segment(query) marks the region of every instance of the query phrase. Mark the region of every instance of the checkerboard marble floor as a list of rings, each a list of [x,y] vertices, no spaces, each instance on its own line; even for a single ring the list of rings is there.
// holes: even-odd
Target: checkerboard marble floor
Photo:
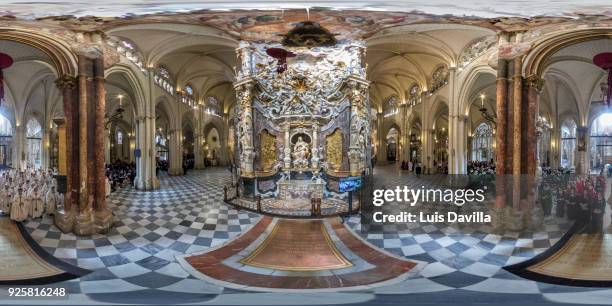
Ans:
[[[179,177],[161,176],[161,190],[144,192],[128,188],[112,193],[109,202],[115,214],[115,227],[109,234],[84,237],[62,234],[48,217],[26,223],[26,228],[40,245],[56,258],[94,271],[85,277],[52,285],[67,288],[70,295],[69,300],[29,300],[21,303],[32,304],[114,304],[123,303],[269,305],[298,304],[358,304],[369,305],[414,303],[461,304],[515,302],[544,304],[558,302],[578,304],[583,303],[612,304],[612,290],[599,288],[585,288],[551,285],[523,279],[503,270],[502,266],[526,260],[545,250],[562,236],[568,225],[547,216],[540,229],[530,232],[507,232],[492,234],[485,228],[458,229],[451,226],[427,224],[385,226],[372,233],[361,233],[359,217],[353,217],[346,221],[348,227],[369,243],[406,258],[429,262],[418,276],[393,285],[348,293],[339,292],[333,293],[300,294],[299,298],[283,293],[257,293],[226,288],[191,277],[176,261],[175,256],[198,252],[221,244],[244,232],[260,220],[260,216],[254,213],[235,210],[222,202],[223,185],[229,183],[230,173],[220,168],[210,168]],[[421,179],[392,167],[378,167],[375,173],[376,186],[436,186],[444,177],[432,176]],[[0,288],[0,304],[17,301],[4,299],[6,288]]]
[[[160,190],[147,192],[126,188],[113,193],[109,198],[108,202],[115,215],[114,227],[108,235],[94,235],[90,237],[80,237],[70,234],[63,234],[53,224],[52,218],[47,217],[31,221],[25,224],[32,237],[47,251],[59,259],[80,267],[92,270],[91,274],[77,280],[66,282],[73,292],[90,293],[95,294],[100,293],[151,290],[178,292],[192,291],[195,282],[199,282],[189,276],[176,262],[175,256],[197,252],[221,244],[247,230],[260,219],[259,215],[244,211],[240,212],[222,203],[223,185],[229,183],[229,173],[223,169],[210,169],[205,171],[194,171],[189,176],[162,176]],[[196,291],[200,293],[204,292],[219,293],[223,289],[213,286],[206,287],[202,283]]]

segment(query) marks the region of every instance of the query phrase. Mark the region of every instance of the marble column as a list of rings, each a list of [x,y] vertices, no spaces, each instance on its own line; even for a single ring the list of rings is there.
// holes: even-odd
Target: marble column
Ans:
[[[96,148],[103,148],[106,136],[105,132],[104,121],[106,105],[105,83],[104,72],[104,63],[102,57],[98,57],[93,61],[94,73],[94,101],[95,105],[94,118],[94,135],[93,144],[94,150],[93,175],[95,175],[94,209],[94,233],[107,233],[112,225],[112,212],[108,207],[106,201],[106,191],[105,160],[104,151]],[[132,141],[132,136],[129,140]]]
[[[506,158],[507,150],[506,143],[507,129],[508,85],[508,61],[504,59],[499,59],[498,62],[496,88],[496,102],[497,122],[496,135],[496,171],[498,175],[506,174]]]
[[[88,140],[88,123],[89,117],[88,106],[89,102],[88,97],[88,78],[92,77],[92,67],[91,60],[86,56],[81,53],[78,57],[78,90],[79,94],[78,105],[78,126],[79,148],[78,157],[79,155],[79,179],[78,183],[79,197],[78,203],[79,207],[79,212],[76,218],[76,222],[74,228],[74,232],[78,235],[88,235],[92,233],[93,229],[93,221],[92,208],[89,196],[88,183],[88,148],[87,144]]]
[[[498,59],[497,67],[496,90],[496,114],[497,118],[495,138],[496,136],[496,149],[495,153],[496,157],[496,173],[495,196],[495,207],[496,215],[503,215],[503,209],[506,205],[507,198],[506,189],[506,176],[507,172],[506,165],[507,150],[508,120],[508,107],[509,103],[508,98],[508,60],[504,59]]]
[[[66,192],[64,196],[64,204],[63,209],[58,209],[54,216],[54,223],[62,232],[66,233],[71,231],[74,225],[76,215],[78,211],[78,142],[76,126],[77,119],[76,114],[77,110],[75,105],[77,101],[76,96],[76,91],[77,81],[75,77],[68,75],[64,75],[56,80],[56,86],[62,91],[62,98],[64,115],[65,119],[62,125],[59,129],[63,130],[63,138],[61,134],[59,147],[60,153],[59,162],[60,174],[66,175]],[[65,160],[62,160],[62,154],[65,155]]]

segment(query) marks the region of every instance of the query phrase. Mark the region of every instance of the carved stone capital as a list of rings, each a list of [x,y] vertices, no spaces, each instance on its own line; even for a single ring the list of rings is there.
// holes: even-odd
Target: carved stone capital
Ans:
[[[530,75],[525,79],[527,87],[534,88],[537,92],[541,92],[542,89],[544,84],[544,80],[538,76],[536,75]]]
[[[76,87],[77,81],[76,77],[66,74],[64,74],[55,80],[55,82],[56,86],[60,89],[71,89],[75,87]]]

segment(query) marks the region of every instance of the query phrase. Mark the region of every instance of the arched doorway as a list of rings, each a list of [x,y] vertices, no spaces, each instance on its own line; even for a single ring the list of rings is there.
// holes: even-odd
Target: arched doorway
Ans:
[[[219,132],[216,127],[211,127],[208,131],[206,135],[204,150],[205,156],[205,160],[207,165],[216,166],[218,163],[218,154],[221,148],[221,144]]]
[[[388,162],[393,163],[397,161],[399,149],[399,139],[400,135],[398,130],[394,127],[392,127],[388,132],[386,136],[387,155],[386,158]]]

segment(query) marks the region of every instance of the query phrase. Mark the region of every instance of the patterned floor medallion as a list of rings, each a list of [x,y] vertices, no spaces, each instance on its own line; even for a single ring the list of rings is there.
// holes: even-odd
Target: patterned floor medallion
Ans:
[[[306,221],[288,220],[279,220],[270,234],[262,244],[252,253],[240,262],[252,266],[281,270],[292,271],[316,271],[345,268],[353,265],[340,253],[331,240],[326,228],[321,220]]]

